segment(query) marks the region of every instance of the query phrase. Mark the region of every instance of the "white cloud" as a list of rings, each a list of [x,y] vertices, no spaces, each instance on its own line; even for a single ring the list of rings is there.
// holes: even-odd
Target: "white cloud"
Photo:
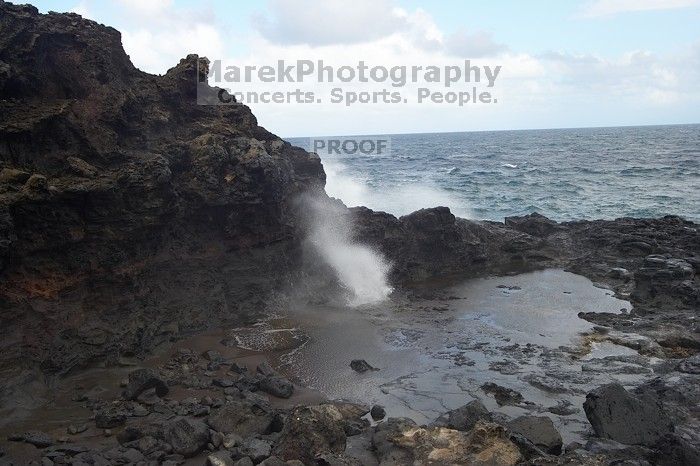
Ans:
[[[495,42],[491,34],[483,31],[477,31],[469,34],[464,28],[446,37],[445,45],[450,53],[456,56],[474,58],[478,58],[488,56],[493,56],[507,49],[505,45]]]
[[[151,16],[160,14],[168,10],[172,6],[173,0],[117,0],[117,2],[127,9],[141,15]]]
[[[79,14],[80,15],[84,18],[88,19],[92,19],[91,13],[87,3],[85,1],[81,1],[73,7],[70,11],[70,12]]]
[[[219,31],[211,24],[183,22],[171,18],[169,28],[141,28],[122,31],[122,41],[125,49],[135,66],[147,72],[161,74],[177,64],[180,59],[192,53],[214,58],[224,56],[225,48]]]
[[[174,7],[172,0],[143,1],[139,0],[112,0],[119,4],[121,11],[129,21],[126,25],[120,27],[124,49],[136,67],[149,73],[162,74],[175,65],[183,58],[189,54],[195,53],[204,56],[217,58],[225,55],[225,43],[221,31],[215,21],[215,16],[210,10],[203,8],[192,10]]]
[[[258,15],[254,18],[254,25],[265,38],[272,42],[282,44],[298,44],[321,45],[369,42],[389,35],[405,26],[405,22],[391,0],[325,0],[321,2],[314,0],[270,0],[269,5],[270,16]]]
[[[586,3],[580,12],[580,16],[586,18],[594,18],[614,16],[623,13],[644,11],[674,9],[691,7],[700,5],[700,0],[597,0]]]
[[[477,65],[503,66],[493,91],[500,102],[496,105],[454,106],[411,102],[399,105],[377,104],[346,106],[325,102],[321,104],[250,104],[260,123],[274,132],[285,134],[346,134],[448,131],[495,128],[603,124],[612,112],[620,119],[618,123],[634,124],[636,115],[675,115],[677,108],[693,115],[692,105],[700,105],[700,45],[660,55],[640,50],[613,57],[603,57],[592,54],[575,54],[565,51],[538,54],[512,51],[488,33],[469,28],[450,33],[441,29],[427,11],[396,8],[392,0],[355,0],[349,12],[346,2],[332,1],[319,9],[308,0],[273,0],[270,19],[257,19],[262,29],[224,29],[228,26],[205,8],[189,10],[163,0],[153,6],[143,7],[133,0],[112,0],[119,3],[127,22],[112,24],[122,31],[124,47],[136,66],[149,72],[163,73],[190,52],[223,59],[238,66],[275,64],[279,60],[322,60],[330,66],[353,65],[362,59],[370,66],[453,65],[467,58]],[[633,9],[659,7],[659,3],[642,1],[633,5],[623,2],[594,2],[598,15]],[[313,91],[327,99],[331,88],[340,86],[347,91],[369,90],[359,82],[341,83],[313,84]],[[295,85],[273,83],[238,86],[233,90],[294,90]],[[93,10],[90,0],[81,0],[74,9],[87,15]],[[414,98],[417,86],[409,85],[401,90]],[[383,14],[384,28],[376,28],[378,14]],[[671,0],[665,4],[680,5],[678,1]],[[246,50],[233,55],[230,50]]]

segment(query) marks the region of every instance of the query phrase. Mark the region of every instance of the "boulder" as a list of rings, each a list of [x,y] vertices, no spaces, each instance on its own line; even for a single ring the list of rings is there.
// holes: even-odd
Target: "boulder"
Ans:
[[[277,373],[271,365],[266,361],[264,361],[256,367],[256,371],[260,374],[264,376],[268,376],[277,375]]]
[[[33,445],[38,448],[45,448],[53,445],[54,441],[49,435],[43,432],[39,431],[29,431],[21,433],[8,435],[8,440],[18,442],[24,442]]]
[[[327,453],[341,453],[345,451],[346,443],[346,436],[343,426],[343,416],[337,407],[330,404],[319,405],[294,408],[289,414],[282,430],[278,444],[274,451],[277,456],[286,460],[300,459],[304,464],[315,464],[317,456]]]
[[[259,463],[270,456],[272,447],[270,442],[265,440],[254,438],[248,438],[240,445],[239,450],[240,454],[250,458],[255,464]]]
[[[123,425],[126,421],[127,415],[127,411],[119,406],[108,406],[98,411],[95,416],[95,423],[98,428],[109,429]]]
[[[441,427],[426,428],[417,426],[412,420],[403,418],[392,418],[378,425],[371,439],[381,465],[426,464],[456,464],[505,466],[517,464],[522,458],[518,447],[509,439],[505,428],[500,425],[479,421],[469,433]]]
[[[235,400],[226,404],[208,416],[207,422],[212,429],[225,434],[234,433],[247,437],[259,434],[264,434],[268,432],[273,421],[274,416],[266,406],[246,400]]]
[[[207,456],[206,462],[206,466],[234,466],[234,462],[229,452],[225,450],[221,450],[213,453]]]
[[[294,392],[294,385],[287,379],[281,376],[271,375],[263,378],[258,385],[259,390],[280,398],[289,398]]]
[[[172,447],[175,453],[188,457],[193,456],[205,448],[210,438],[209,430],[206,424],[202,421],[185,418],[179,418],[171,423],[168,427],[165,433],[165,439]]]
[[[3,168],[0,172],[0,183],[15,184],[22,185],[28,180],[31,174],[24,171],[16,169],[8,168]]]
[[[604,438],[611,439],[624,444],[653,446],[665,435],[673,432],[674,428],[673,424],[665,413],[657,399],[648,394],[639,398],[630,393],[622,386],[616,383],[612,383],[600,387],[587,394],[583,407],[586,415],[597,436]]]
[[[136,400],[140,394],[149,389],[154,388],[157,396],[162,397],[166,395],[169,391],[168,385],[155,370],[146,368],[133,371],[130,373],[127,385],[123,393],[123,397],[127,400]]]
[[[286,462],[278,457],[274,456],[271,456],[259,463],[259,466],[286,466],[287,464]]]
[[[520,434],[535,445],[548,453],[558,455],[561,453],[563,442],[561,435],[555,428],[551,419],[545,416],[521,416],[508,423],[508,427],[514,432]]]
[[[432,425],[444,427],[461,431],[468,431],[472,429],[479,420],[488,421],[493,420],[490,413],[480,400],[474,400],[465,405],[450,411],[440,416]]]

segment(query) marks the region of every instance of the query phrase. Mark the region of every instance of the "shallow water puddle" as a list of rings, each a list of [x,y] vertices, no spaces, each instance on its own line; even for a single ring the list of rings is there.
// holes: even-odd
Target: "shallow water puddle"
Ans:
[[[593,325],[577,317],[578,312],[619,312],[630,307],[629,303],[613,297],[610,291],[596,287],[586,278],[559,270],[546,270],[514,276],[471,280],[442,291],[438,297],[399,300],[378,306],[358,308],[310,308],[289,313],[296,326],[309,336],[308,340],[279,359],[281,367],[301,384],[319,390],[328,397],[383,404],[390,416],[408,416],[421,423],[430,422],[444,412],[479,397],[489,409],[513,415],[528,413],[551,416],[567,441],[578,439],[589,428],[581,407],[588,390],[616,379],[626,384],[635,384],[648,375],[649,370],[616,372],[616,365],[604,360],[605,364],[593,364],[605,356],[625,356],[635,352],[626,348],[606,343],[595,343],[592,357],[581,359],[581,333],[591,331]],[[479,387],[487,381],[522,392],[524,401],[514,406],[500,406]],[[364,359],[380,370],[358,374],[348,366],[352,359]]]

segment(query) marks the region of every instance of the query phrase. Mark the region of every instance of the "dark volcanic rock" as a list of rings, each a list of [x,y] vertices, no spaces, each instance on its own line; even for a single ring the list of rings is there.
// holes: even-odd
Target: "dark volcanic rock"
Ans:
[[[692,285],[695,274],[693,266],[685,260],[661,255],[650,255],[644,258],[643,266],[638,269],[634,275],[636,286],[634,293],[635,298],[639,300],[656,300],[660,299],[669,300],[678,300],[684,304],[695,304],[699,302],[698,290]]]
[[[367,361],[357,359],[359,360],[352,360],[350,364],[350,366],[353,370],[357,372],[362,373],[369,371],[375,371],[380,369],[375,368],[368,363]]]
[[[28,443],[35,446],[39,448],[44,448],[53,445],[54,441],[49,435],[43,432],[37,431],[29,431],[19,434],[14,434],[9,436],[8,440]]]
[[[599,387],[588,394],[584,403],[584,410],[597,436],[614,440],[626,444],[635,444],[653,446],[665,435],[674,432],[673,424],[661,407],[657,399],[647,395],[641,398],[636,397],[626,390],[619,384],[614,383]]]
[[[286,378],[279,376],[266,376],[259,382],[258,386],[260,390],[277,397],[282,398],[289,398],[294,392],[294,385]]]
[[[350,209],[356,228],[356,237],[375,245],[391,259],[393,266],[392,275],[397,280],[416,281],[437,276],[448,276],[455,273],[474,274],[474,269],[484,273],[486,268],[492,271],[522,263],[539,242],[536,238],[495,222],[477,222],[456,218],[447,207],[423,209],[397,219],[389,214],[360,207]],[[540,258],[531,257],[535,262],[540,263]]]
[[[439,417],[433,424],[438,426],[442,426],[461,431],[469,431],[475,426],[477,422],[481,420],[488,421],[492,420],[491,414],[479,400],[474,400],[463,406],[448,412]]]
[[[154,388],[157,396],[162,397],[168,394],[169,389],[166,382],[159,376],[157,372],[151,369],[139,369],[129,374],[128,383],[123,393],[123,397],[127,400],[136,400],[140,394],[149,389]]]
[[[94,358],[115,357],[119,352],[139,355],[180,331],[209,327],[217,321],[238,319],[260,309],[265,296],[296,260],[300,236],[294,199],[302,192],[322,189],[325,178],[319,157],[294,147],[260,127],[245,105],[197,106],[197,74],[207,72],[207,62],[191,55],[160,77],[136,70],[122,48],[119,32],[74,14],[39,14],[35,7],[0,2],[0,67],[8,72],[0,74],[0,337],[1,360],[29,358],[42,363],[46,370],[64,372]],[[217,92],[201,84],[200,92]],[[19,341],[9,335],[27,335]]]
[[[288,417],[280,436],[279,442],[275,449],[275,454],[286,460],[300,459],[304,464],[315,464],[318,456],[327,453],[343,453],[346,446],[346,435],[342,426],[343,416],[337,408],[329,403],[321,405],[294,408]]]
[[[517,405],[524,401],[522,394],[512,389],[511,389],[490,382],[482,384],[481,389],[486,393],[493,395],[497,402],[500,406],[509,405]]]
[[[217,410],[208,417],[207,421],[210,427],[218,432],[227,433],[236,433],[244,437],[259,434],[263,434],[268,433],[274,418],[273,414],[267,408],[246,400],[236,400],[226,404]]]
[[[378,421],[382,419],[386,416],[386,411],[383,406],[377,405],[373,405],[370,411],[370,414],[373,420]]]
[[[376,427],[372,440],[380,464],[385,465],[435,464],[448,465],[462,464],[467,465],[495,465],[504,466],[518,464],[522,458],[517,446],[508,438],[505,428],[497,424],[478,422],[469,433],[440,427],[418,427],[412,420],[404,418],[390,418]]]
[[[548,453],[557,455],[561,453],[563,442],[561,435],[555,428],[551,419],[545,416],[521,416],[508,423],[508,426],[512,431],[522,435],[536,446]]]
[[[505,217],[505,225],[509,226],[516,230],[538,237],[543,237],[548,235],[558,229],[558,223],[540,214],[535,212],[529,215],[518,217]]]
[[[228,451],[222,450],[223,451],[218,451],[209,455],[206,460],[206,466],[233,466],[234,462],[231,455]]]
[[[201,421],[184,418],[179,418],[170,424],[166,431],[165,436],[166,441],[172,446],[173,451],[186,457],[193,456],[204,448],[207,444],[209,440],[209,428]]]
[[[109,429],[123,425],[126,421],[127,416],[127,412],[119,406],[113,406],[100,409],[95,416],[95,422],[97,427],[100,428]]]

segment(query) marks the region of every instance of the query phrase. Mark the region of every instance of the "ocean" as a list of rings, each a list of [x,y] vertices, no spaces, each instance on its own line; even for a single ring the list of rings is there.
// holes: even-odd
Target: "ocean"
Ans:
[[[390,135],[390,152],[379,155],[345,155],[321,156],[328,178],[326,191],[349,206],[362,205],[401,216],[423,207],[448,206],[456,215],[468,218],[502,221],[504,217],[538,212],[557,221],[585,219],[612,219],[620,217],[656,217],[672,213],[700,223],[700,125],[672,125],[664,126],[499,131]],[[309,138],[287,138],[292,144],[309,149]]]

